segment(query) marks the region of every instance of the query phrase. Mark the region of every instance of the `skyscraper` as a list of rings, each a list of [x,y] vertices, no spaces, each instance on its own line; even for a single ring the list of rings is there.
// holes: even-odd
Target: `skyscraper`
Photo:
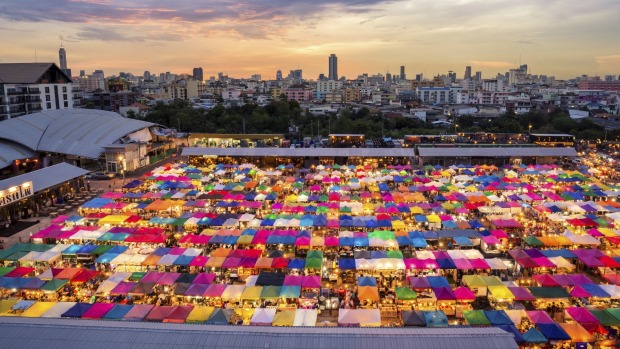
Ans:
[[[406,66],[400,66],[400,74],[399,79],[402,80],[406,80],[405,67]]]
[[[276,73],[276,80],[278,80],[278,81],[283,79],[282,72],[279,68]]]
[[[193,68],[193,79],[199,81],[203,81],[203,71],[202,67],[196,67],[198,68]]]
[[[471,78],[471,74],[472,70],[471,71],[471,66],[466,66],[464,77],[465,79],[469,79]]]
[[[71,70],[67,68],[67,65],[66,52],[64,48],[61,43],[61,46],[59,50],[59,62],[60,68],[67,76],[71,77]]]
[[[481,71],[477,71],[475,74],[475,80],[480,81],[482,80],[482,73]]]
[[[329,58],[329,68],[328,79],[331,80],[338,80],[338,65],[337,58],[335,54],[331,54]]]

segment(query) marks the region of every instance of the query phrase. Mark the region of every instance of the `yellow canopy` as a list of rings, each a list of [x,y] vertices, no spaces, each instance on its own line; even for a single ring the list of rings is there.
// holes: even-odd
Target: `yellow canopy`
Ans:
[[[487,285],[484,279],[479,275],[464,275],[462,278],[463,282],[470,287],[486,287]]]
[[[594,342],[594,337],[582,326],[578,323],[561,323],[559,324],[570,337],[572,342]]]
[[[426,217],[429,223],[441,223],[441,220],[439,216],[434,214],[429,214],[431,215],[427,215]]]
[[[274,317],[272,322],[272,326],[293,326],[296,312],[295,310],[283,310],[281,311],[276,313]]]
[[[0,300],[0,315],[1,315],[11,310],[14,305],[18,302],[18,299],[16,298],[10,298],[8,299]]]
[[[245,287],[241,295],[241,300],[255,300],[260,299],[261,292],[263,288],[262,286],[247,286],[249,287]]]
[[[55,302],[36,302],[29,308],[23,312],[20,316],[25,317],[39,318],[40,317],[57,303]]]
[[[405,223],[402,221],[398,220],[396,221],[392,221],[392,228],[396,230],[402,230],[406,228]]]
[[[488,286],[488,288],[492,295],[494,299],[510,299],[510,300],[514,299],[514,296],[506,286]]]
[[[483,276],[480,278],[482,278],[487,286],[505,286],[502,282],[500,278],[496,276]]]
[[[214,307],[211,307],[199,305],[198,306],[194,306],[194,307],[186,319],[186,323],[199,323],[206,322],[210,317],[214,310]]]
[[[98,223],[99,226],[108,225],[119,225],[129,218],[129,215],[107,215],[99,220]]]

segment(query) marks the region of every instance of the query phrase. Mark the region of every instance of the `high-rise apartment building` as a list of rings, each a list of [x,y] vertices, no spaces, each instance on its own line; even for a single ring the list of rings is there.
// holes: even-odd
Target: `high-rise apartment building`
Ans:
[[[338,63],[337,58],[335,54],[331,54],[329,58],[329,66],[328,79],[331,80],[338,80]]]
[[[198,68],[193,68],[193,79],[199,81],[203,81],[203,71],[202,67],[196,67]]]
[[[406,66],[400,66],[400,74],[399,79],[402,80],[406,80],[405,67]]]
[[[276,73],[276,80],[280,81],[281,80],[283,79],[282,71],[279,68]]]
[[[482,73],[481,71],[477,71],[475,74],[475,80],[477,81],[481,81],[482,79]]]
[[[61,109],[71,109],[79,105],[80,99],[74,99],[74,88],[71,78],[57,66],[53,63],[2,63],[0,67],[0,104],[0,120],[8,119],[19,116],[44,110]],[[79,89],[76,85],[75,89]]]
[[[464,77],[464,79],[470,79],[472,75],[470,74],[472,73],[471,66],[466,66]]]

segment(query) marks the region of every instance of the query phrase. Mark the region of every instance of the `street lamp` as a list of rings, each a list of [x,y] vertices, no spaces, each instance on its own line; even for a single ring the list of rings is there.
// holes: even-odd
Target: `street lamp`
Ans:
[[[460,126],[458,124],[454,124],[455,136],[459,137],[458,136],[457,128]]]
[[[530,123],[528,126],[528,133],[531,134],[532,125]]]
[[[123,156],[121,155],[119,155],[118,159],[121,167],[121,171],[123,179],[123,185],[125,182],[125,160]]]

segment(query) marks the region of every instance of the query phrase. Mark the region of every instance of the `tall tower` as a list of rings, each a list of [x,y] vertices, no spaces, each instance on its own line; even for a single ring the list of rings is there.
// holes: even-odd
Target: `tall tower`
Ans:
[[[329,70],[328,79],[331,80],[338,80],[338,65],[337,58],[335,54],[331,54],[329,58]]]
[[[203,81],[203,71],[202,67],[196,67],[198,68],[193,68],[193,79],[199,81]]]
[[[406,66],[400,66],[400,74],[399,79],[402,80],[406,80],[405,67]]]
[[[59,62],[61,71],[63,71],[67,76],[71,77],[71,72],[67,67],[67,65],[66,52],[64,48],[61,43],[61,45],[59,51]]]

